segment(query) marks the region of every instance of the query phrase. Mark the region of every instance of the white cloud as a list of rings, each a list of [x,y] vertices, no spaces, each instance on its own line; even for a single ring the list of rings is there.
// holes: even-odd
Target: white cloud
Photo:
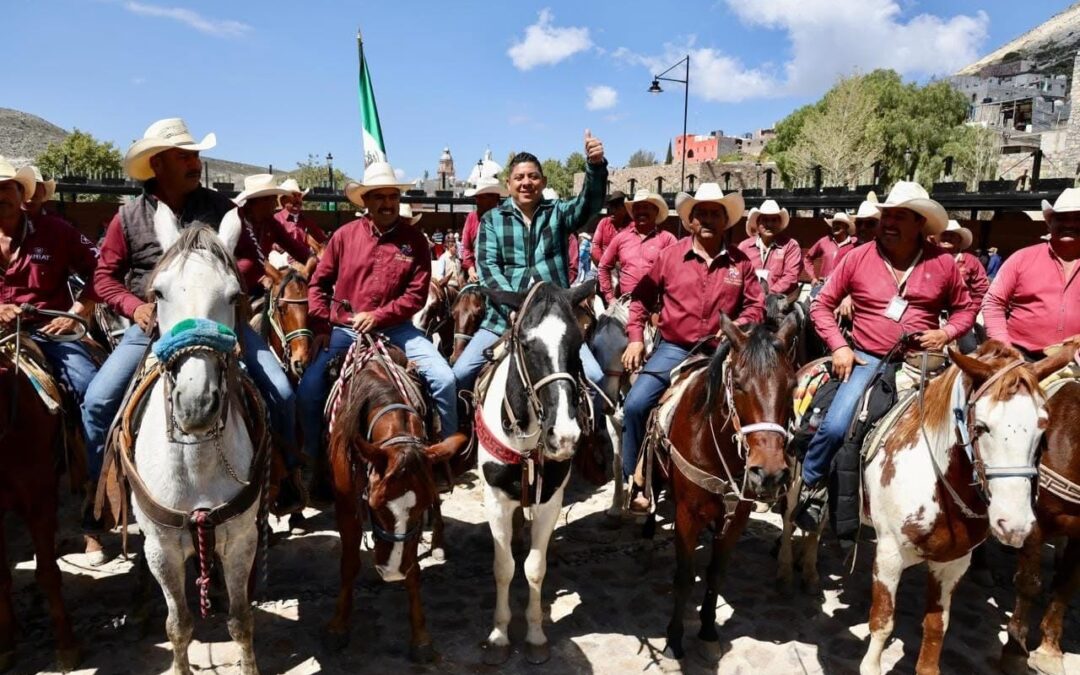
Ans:
[[[217,37],[242,37],[253,30],[251,26],[239,21],[207,18],[192,10],[176,7],[165,7],[132,1],[125,2],[124,8],[128,11],[139,15],[173,20],[184,24],[200,32]]]
[[[540,11],[537,22],[527,27],[524,38],[510,47],[507,53],[511,58],[516,68],[526,71],[540,65],[554,65],[592,46],[588,28],[580,27],[556,27],[552,25],[553,15],[549,8]]]
[[[586,88],[587,93],[586,106],[587,110],[603,110],[612,108],[616,106],[618,102],[618,93],[614,88],[604,85],[590,86]]]

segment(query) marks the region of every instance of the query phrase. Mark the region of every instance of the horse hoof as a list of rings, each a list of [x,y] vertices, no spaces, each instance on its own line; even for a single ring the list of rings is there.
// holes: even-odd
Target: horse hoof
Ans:
[[[328,630],[323,633],[321,641],[324,648],[331,652],[340,652],[346,647],[349,641],[349,635],[347,631],[341,632],[336,632]]]
[[[511,655],[511,647],[509,644],[503,645],[497,645],[488,643],[484,650],[483,661],[486,665],[493,666],[498,666],[507,662]]]
[[[699,652],[700,657],[708,664],[717,664],[721,660],[722,652],[719,641],[704,641],[700,643]]]
[[[56,653],[57,669],[63,673],[69,672],[77,668],[81,660],[81,655],[78,646],[64,649],[58,649]]]
[[[1064,662],[1063,654],[1055,654],[1045,651],[1040,648],[1032,653],[1027,662],[1028,666],[1040,675],[1065,675]]]
[[[0,672],[6,672],[12,668],[16,662],[16,655],[14,650],[10,650],[2,653],[0,653]]]
[[[445,552],[444,548],[441,547],[437,548],[431,548],[431,556],[432,560],[439,562],[444,562],[446,558]]]
[[[414,663],[421,664],[428,664],[435,661],[436,653],[432,645],[430,643],[421,645],[410,645],[409,656],[410,660]]]
[[[526,642],[525,649],[525,656],[527,661],[531,664],[536,665],[540,665],[545,663],[549,660],[551,655],[549,643],[535,644]]]

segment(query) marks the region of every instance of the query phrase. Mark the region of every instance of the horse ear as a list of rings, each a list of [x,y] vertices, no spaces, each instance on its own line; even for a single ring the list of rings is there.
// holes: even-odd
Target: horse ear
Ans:
[[[569,291],[568,300],[572,306],[579,304],[583,300],[595,294],[597,287],[597,282],[594,278],[589,280],[572,288]]]
[[[505,306],[511,309],[518,309],[521,305],[524,299],[524,294],[508,291],[489,288],[485,286],[480,286],[479,289],[482,294],[492,302],[497,305]]]
[[[351,439],[351,441],[359,452],[363,459],[374,466],[379,474],[385,471],[388,461],[388,457],[386,451],[383,447],[374,445],[360,438]]]
[[[721,330],[733,347],[737,350],[741,350],[744,346],[747,340],[747,335],[742,331],[740,327],[730,320],[724,312],[720,312],[720,324]]]
[[[996,368],[992,365],[983,362],[963,354],[955,348],[950,347],[948,351],[950,358],[962,371],[973,379],[976,383],[980,384],[990,378],[996,372]]]
[[[1046,357],[1035,363],[1030,366],[1036,378],[1040,381],[1064,367],[1075,358],[1077,350],[1077,344],[1067,342],[1052,356]]]
[[[786,351],[790,349],[800,327],[800,322],[796,314],[792,313],[787,315],[776,334],[777,338],[781,341]]]
[[[154,233],[161,247],[162,251],[166,251],[180,238],[180,227],[178,219],[169,206],[163,201],[159,201],[153,218]]]
[[[264,273],[275,285],[279,283],[283,277],[283,273],[268,262],[264,264]]]
[[[302,274],[303,274],[306,281],[310,280],[318,264],[318,259],[315,255],[311,255],[304,266]]]
[[[231,254],[235,253],[235,249],[241,235],[243,227],[240,216],[236,207],[225,214],[220,223],[217,234],[222,241],[226,250]]]
[[[431,463],[435,464],[448,461],[458,454],[467,444],[470,439],[464,434],[458,431],[439,443],[426,447],[424,453],[427,458]]]

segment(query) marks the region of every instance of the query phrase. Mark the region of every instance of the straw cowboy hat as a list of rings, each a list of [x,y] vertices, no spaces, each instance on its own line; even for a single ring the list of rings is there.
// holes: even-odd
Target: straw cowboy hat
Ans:
[[[693,196],[682,191],[675,197],[675,210],[683,222],[689,223],[694,206],[700,203],[714,203],[722,205],[727,214],[727,224],[725,229],[733,227],[743,216],[745,209],[744,199],[740,193],[734,192],[724,195],[718,183],[701,183]]]
[[[282,182],[279,187],[283,190],[290,194],[298,194],[302,197],[306,196],[310,190],[310,188],[306,189],[301,189],[298,183],[295,179],[290,177]]]
[[[869,218],[876,219],[880,219],[880,212],[878,209],[878,198],[874,192],[870,191],[867,195],[866,199],[860,204],[858,209],[854,216],[855,219],[864,219]]]
[[[898,181],[889,193],[885,201],[878,206],[879,210],[904,208],[912,211],[924,217],[926,221],[923,227],[923,235],[937,235],[944,231],[948,224],[948,215],[944,208],[937,202],[931,199],[925,188],[916,182],[904,181]]]
[[[957,232],[961,238],[961,243],[958,250],[962,251],[967,250],[973,244],[973,233],[967,228],[962,226],[955,220],[950,219],[944,232]]]
[[[781,232],[786,229],[790,221],[790,215],[786,208],[781,208],[776,201],[771,199],[763,202],[760,208],[751,208],[747,219],[746,230],[748,236],[753,237],[757,235],[757,220],[760,215],[779,215],[781,218],[781,223],[777,232]]]
[[[649,192],[647,189],[641,189],[636,191],[633,197],[625,200],[625,208],[633,219],[633,204],[646,202],[652,204],[657,208],[658,212],[654,222],[659,225],[666,220],[669,214],[669,208],[665,200],[658,194]]]
[[[474,188],[467,189],[464,194],[465,197],[474,197],[486,194],[495,194],[501,197],[508,197],[508,192],[503,183],[494,176],[486,176],[478,179]]]
[[[1059,213],[1064,213],[1080,211],[1080,188],[1067,188],[1059,196],[1052,205],[1046,200],[1042,200],[1042,211],[1045,220],[1049,221],[1052,214]]]
[[[399,214],[401,217],[409,220],[410,225],[416,225],[421,219],[424,213],[418,212],[414,216],[414,212],[410,204],[402,202],[399,207]]]
[[[849,236],[854,235],[857,230],[853,221],[846,212],[841,211],[835,213],[832,218],[824,218],[825,222],[831,227],[838,222],[842,223],[846,225]]]
[[[14,181],[22,185],[25,199],[32,196],[36,187],[36,182],[34,172],[30,167],[24,167],[18,170],[4,158],[0,156],[0,182]]]
[[[245,177],[244,182],[244,189],[232,201],[239,206],[243,206],[247,200],[261,197],[272,196],[278,197],[288,194],[288,191],[277,185],[272,174],[258,174]]]
[[[373,162],[365,170],[362,184],[351,180],[345,187],[345,194],[350,201],[359,206],[364,206],[362,199],[366,193],[373,190],[391,188],[403,192],[413,186],[409,183],[399,183],[392,166],[386,162]]]
[[[200,142],[196,142],[184,121],[178,117],[156,121],[146,129],[142,139],[136,141],[129,147],[124,160],[124,166],[127,173],[136,180],[145,181],[155,176],[149,160],[157,154],[166,150],[177,148],[197,152],[205,151],[216,146],[216,135],[210,132]]]
[[[28,166],[33,172],[36,183],[41,184],[45,187],[45,202],[51,201],[55,193],[56,183],[55,179],[44,180],[39,168],[33,165]],[[27,202],[33,194],[33,190],[31,193],[27,195]]]

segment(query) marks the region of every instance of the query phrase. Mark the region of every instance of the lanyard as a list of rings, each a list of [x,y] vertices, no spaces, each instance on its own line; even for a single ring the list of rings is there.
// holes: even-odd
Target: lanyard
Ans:
[[[775,245],[770,245],[767,247],[763,248],[763,243],[758,236],[755,242],[760,254],[763,267],[767,262],[770,254],[775,247]]]
[[[923,255],[923,251],[920,249],[908,268],[905,271],[898,283],[896,280],[894,270],[890,263],[882,255],[882,259],[889,274],[890,279],[897,283],[897,293],[900,298],[904,297],[906,284],[910,276]]]

